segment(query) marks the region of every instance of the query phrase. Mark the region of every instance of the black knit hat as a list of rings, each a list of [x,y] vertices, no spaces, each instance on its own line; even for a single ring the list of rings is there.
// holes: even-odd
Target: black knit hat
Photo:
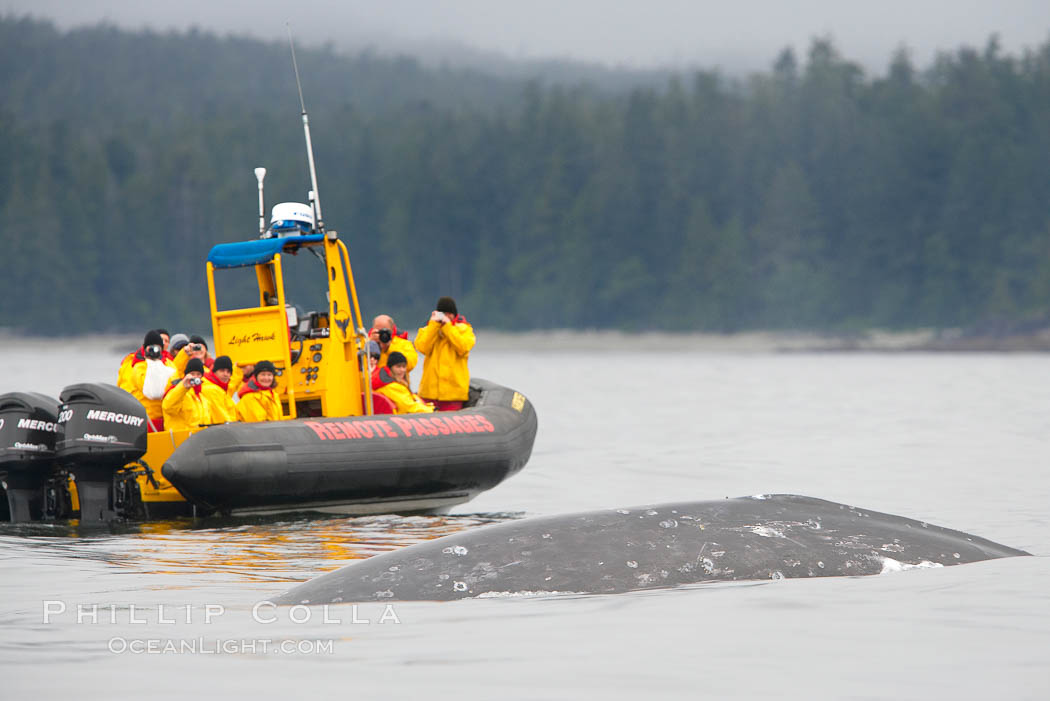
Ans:
[[[204,338],[198,335],[191,335],[190,338],[190,343],[202,345],[205,349],[209,348]]]
[[[216,358],[213,364],[212,369],[213,372],[220,370],[227,370],[232,372],[233,368],[233,363],[229,356],[222,355]]]
[[[407,364],[407,359],[405,355],[397,351],[393,351],[388,356],[387,362],[386,364],[389,369],[399,364]]]
[[[269,372],[276,375],[276,366],[270,361],[264,360],[255,364],[254,371],[255,376],[262,372]]]
[[[438,311],[455,316],[458,315],[457,307],[453,298],[446,296],[442,296],[437,302],[435,309]]]
[[[163,341],[159,332],[155,330],[150,330],[145,335],[143,343],[143,347],[148,347],[154,345],[162,345]]]
[[[191,358],[188,362],[184,374],[188,375],[192,372],[204,372],[204,365],[202,360],[198,358]]]

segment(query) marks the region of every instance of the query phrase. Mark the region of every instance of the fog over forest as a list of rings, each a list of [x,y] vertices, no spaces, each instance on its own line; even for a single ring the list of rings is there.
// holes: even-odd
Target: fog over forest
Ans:
[[[297,0],[256,0],[249,4],[186,0],[175,3],[144,3],[137,0],[0,0],[0,10],[54,20],[61,29],[105,22],[124,29],[185,30],[192,29],[270,39],[283,37],[289,25],[304,46],[330,45],[354,53],[367,49],[386,55],[407,53],[426,61],[511,73],[542,71],[547,60],[566,60],[630,69],[703,68],[738,75],[766,69],[785,46],[802,52],[814,38],[829,38],[848,49],[848,57],[872,73],[884,73],[895,50],[905,47],[918,64],[932,63],[938,51],[951,51],[963,45],[980,46],[994,33],[1005,50],[1014,53],[1038,46],[1050,36],[1050,6],[1044,0],[1003,0],[993,3],[970,0],[884,0],[878,3],[856,3],[837,0],[743,0],[732,3],[709,0],[622,0],[613,4],[602,0],[535,0],[529,3],[495,3],[488,0],[407,0],[387,4],[358,0]]]
[[[366,315],[383,311],[418,320],[442,293],[454,295],[471,321],[502,329],[597,328],[732,331],[762,329],[853,330],[877,327],[1037,327],[1047,323],[1050,288],[1050,43],[1015,51],[990,35],[974,47],[952,46],[924,64],[905,51],[889,51],[883,73],[867,71],[844,42],[820,39],[780,52],[761,70],[744,78],[713,70],[620,71],[555,61],[549,73],[572,78],[537,81],[460,67],[434,67],[408,57],[303,46],[299,53],[326,218],[350,246]],[[7,16],[0,23],[0,82],[0,238],[13,265],[0,281],[4,325],[45,334],[138,330],[158,325],[201,330],[208,326],[203,262],[212,244],[255,236],[256,166],[267,166],[267,203],[304,199],[308,181],[295,85],[283,36],[269,41],[200,31],[130,31],[109,24],[68,30],[47,22]]]

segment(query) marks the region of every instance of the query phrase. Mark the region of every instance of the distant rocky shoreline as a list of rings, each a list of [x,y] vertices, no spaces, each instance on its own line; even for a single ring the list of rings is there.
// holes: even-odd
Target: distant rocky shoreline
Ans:
[[[745,332],[729,334],[683,333],[652,331],[633,333],[592,330],[555,330],[548,332],[509,333],[479,330],[479,349],[488,348],[504,350],[555,351],[631,351],[632,347],[645,355],[654,351],[763,352],[783,353],[830,352],[1050,352],[1050,327],[1025,332],[991,333],[953,329],[931,329],[907,331],[891,331],[875,330],[853,333],[775,332]]]
[[[477,353],[487,350],[539,352],[549,351],[636,352],[648,355],[655,351],[684,351],[744,353],[867,352],[946,352],[1035,353],[1050,352],[1050,327],[1020,330],[954,329],[929,329],[905,331],[872,330],[852,333],[828,333],[781,331],[754,331],[726,334],[655,331],[629,332],[591,329],[512,332],[487,330],[482,326],[477,329],[478,337]],[[105,348],[121,355],[141,344],[141,337],[124,334],[76,336],[75,344],[81,348]],[[56,338],[23,336],[0,328],[0,346],[8,349],[28,350],[35,346],[54,345]]]

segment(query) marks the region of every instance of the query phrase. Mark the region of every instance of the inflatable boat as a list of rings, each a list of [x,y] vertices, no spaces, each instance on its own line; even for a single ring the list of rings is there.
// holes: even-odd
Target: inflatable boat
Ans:
[[[32,392],[0,394],[0,480],[8,497],[0,500],[0,519],[18,521],[79,518],[81,523],[129,519],[154,519],[196,514],[296,510],[335,510],[350,514],[433,512],[463,503],[519,471],[529,459],[537,428],[535,409],[523,394],[482,379],[471,379],[469,399],[459,411],[399,415],[386,398],[373,392],[366,346],[369,338],[359,305],[347,247],[336,231],[326,228],[322,215],[305,106],[302,114],[312,184],[307,203],[276,204],[270,226],[265,227],[262,167],[255,170],[259,193],[259,238],[213,246],[206,260],[214,355],[228,355],[237,366],[248,367],[266,359],[276,366],[274,390],[281,406],[281,421],[196,426],[188,430],[150,432],[146,410],[134,396],[110,384],[86,383],[66,387],[57,399]],[[313,289],[314,311],[307,311],[286,298],[286,276]],[[220,279],[239,271],[252,273],[238,282]]]
[[[468,501],[519,471],[529,458],[538,426],[533,405],[517,391],[474,377],[464,410],[426,414],[382,414],[213,425],[195,432],[146,432],[146,413],[134,397],[113,385],[85,383],[65,388],[61,401],[37,393],[17,392],[0,396],[0,472],[7,499],[0,502],[0,519],[18,522],[78,518],[82,522],[159,519],[196,515],[308,510],[363,515],[382,513],[436,513]]]

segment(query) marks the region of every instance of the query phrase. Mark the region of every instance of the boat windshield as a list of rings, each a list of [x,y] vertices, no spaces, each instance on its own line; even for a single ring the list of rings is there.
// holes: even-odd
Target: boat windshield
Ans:
[[[303,312],[314,312],[326,314],[328,310],[328,284],[323,249],[313,248],[311,249],[300,249],[296,255],[282,255],[282,271],[284,282],[286,303]]]

